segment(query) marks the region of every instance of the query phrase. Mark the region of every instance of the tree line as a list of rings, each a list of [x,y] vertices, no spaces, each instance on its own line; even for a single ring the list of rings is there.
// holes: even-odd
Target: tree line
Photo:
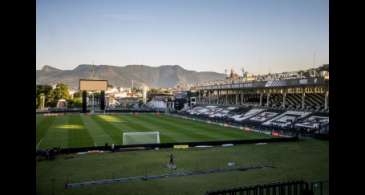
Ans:
[[[82,103],[81,96],[80,92],[76,92],[72,97],[69,93],[69,89],[67,85],[62,83],[58,83],[54,89],[52,86],[46,85],[36,85],[36,108],[40,108],[41,102],[41,96],[44,96],[45,100],[44,101],[44,106],[47,107],[56,107],[57,103],[60,99],[64,99],[67,101],[68,105],[69,108],[80,107]]]

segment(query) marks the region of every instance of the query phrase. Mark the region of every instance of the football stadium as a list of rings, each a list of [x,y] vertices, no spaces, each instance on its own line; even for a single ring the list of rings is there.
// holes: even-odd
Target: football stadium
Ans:
[[[334,106],[330,104],[328,0],[304,1],[277,1],[273,0],[253,1],[222,0],[124,1],[55,1],[37,0],[36,33],[36,56],[35,131],[34,143],[36,171],[35,191],[39,195],[111,195],[116,194],[133,195],[333,195],[329,166],[329,148],[331,140],[330,111]],[[23,98],[22,84],[13,89]]]
[[[309,191],[315,194],[328,194],[329,159],[328,154],[329,113],[328,98],[328,78],[319,76],[303,78],[267,79],[252,81],[236,80],[233,71],[225,80],[202,83],[187,91],[165,96],[160,94],[146,97],[146,104],[126,108],[110,106],[110,94],[106,93],[108,80],[80,79],[79,88],[82,98],[82,107],[78,109],[62,107],[37,110],[36,121],[37,181],[37,194],[223,194],[302,194]],[[98,99],[88,94],[89,91],[101,93]]]

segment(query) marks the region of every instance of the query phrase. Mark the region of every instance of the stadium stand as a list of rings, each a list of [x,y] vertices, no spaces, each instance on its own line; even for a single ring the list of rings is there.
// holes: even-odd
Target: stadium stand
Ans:
[[[297,120],[305,117],[310,114],[311,114],[311,112],[295,111],[286,111],[278,116],[271,119],[266,122],[263,123],[263,125],[268,126],[274,126],[283,128],[287,128],[292,127]]]
[[[282,133],[289,132],[288,134],[293,135],[303,132],[307,135],[314,133],[319,133],[324,134],[328,133],[328,129],[329,117],[327,112],[315,112],[299,109],[288,110],[288,108],[270,108],[262,106],[254,106],[245,104],[241,106],[228,106],[206,105],[201,105],[182,111],[178,112],[178,114],[205,120],[238,126],[242,126],[252,128],[259,130],[268,131],[278,130]]]
[[[324,94],[307,94],[305,104],[307,105],[307,109],[311,109],[317,111],[324,109]]]
[[[283,96],[282,94],[274,94],[270,96],[270,102],[269,107],[276,108],[280,108],[282,106],[282,102]]]
[[[266,112],[261,112],[261,113],[256,115],[256,116],[250,118],[249,120],[252,121],[260,122],[264,122],[272,118],[277,115],[279,114],[276,112],[270,112],[264,111]]]
[[[295,125],[296,129],[300,130],[304,130],[308,133],[317,133],[324,134],[328,133],[329,125],[329,117],[323,114],[319,113],[314,113],[298,121]]]
[[[256,115],[261,112],[265,110],[265,109],[258,108],[255,108],[251,109],[247,112],[237,116],[237,115],[233,118],[235,121],[240,122],[251,117]]]
[[[290,109],[300,109],[301,107],[301,95],[297,94],[287,94],[286,98],[287,108]]]
[[[164,111],[166,108],[167,107],[166,102],[165,102],[161,100],[151,100],[153,101],[149,101],[147,104],[148,107],[155,110],[159,110]]]

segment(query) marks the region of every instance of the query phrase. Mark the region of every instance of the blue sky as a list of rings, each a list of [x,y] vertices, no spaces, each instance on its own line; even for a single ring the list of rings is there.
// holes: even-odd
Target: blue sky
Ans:
[[[163,65],[180,65],[189,70],[222,72],[226,69],[234,68],[238,73],[243,66],[247,71],[254,73],[281,72],[309,68],[313,67],[314,55],[316,64],[329,63],[329,0],[171,0],[167,1],[155,0],[37,0],[37,34],[36,47],[37,55],[36,68],[40,69],[43,65],[49,65],[63,69],[72,69],[80,64],[98,64],[115,65],[142,64],[154,66]]]

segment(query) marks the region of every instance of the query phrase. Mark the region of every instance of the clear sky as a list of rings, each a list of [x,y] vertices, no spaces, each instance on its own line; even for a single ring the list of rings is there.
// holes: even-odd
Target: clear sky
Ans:
[[[190,70],[223,72],[231,67],[239,73],[242,67],[252,73],[278,72],[304,69],[313,67],[313,61],[317,64],[324,64],[329,62],[329,0],[153,0],[37,0],[36,68],[40,69],[43,65],[49,65],[63,69],[72,69],[80,64],[92,64],[116,65],[141,64],[154,66],[165,65],[179,65]]]

